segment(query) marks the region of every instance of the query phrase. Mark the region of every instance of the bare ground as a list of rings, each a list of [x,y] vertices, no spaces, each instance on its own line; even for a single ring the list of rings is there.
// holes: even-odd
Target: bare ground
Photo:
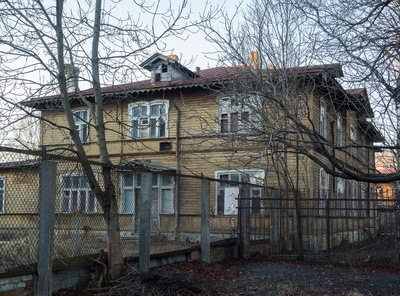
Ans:
[[[385,269],[366,266],[362,267],[348,266],[344,267],[322,264],[309,264],[294,262],[284,262],[272,261],[260,257],[247,260],[232,260],[224,262],[208,264],[200,262],[177,263],[155,268],[146,274],[139,274],[134,271],[107,287],[100,288],[96,287],[86,287],[85,289],[61,291],[54,295],[205,295],[347,295],[400,295],[400,269]]]

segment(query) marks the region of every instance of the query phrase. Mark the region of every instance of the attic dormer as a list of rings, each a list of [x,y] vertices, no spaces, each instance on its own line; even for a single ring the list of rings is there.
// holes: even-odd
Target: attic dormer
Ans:
[[[198,75],[185,67],[179,63],[179,58],[175,55],[164,56],[164,55],[157,53],[139,65],[147,70],[151,71],[151,77],[152,83],[163,82],[167,82],[181,80],[198,77]]]

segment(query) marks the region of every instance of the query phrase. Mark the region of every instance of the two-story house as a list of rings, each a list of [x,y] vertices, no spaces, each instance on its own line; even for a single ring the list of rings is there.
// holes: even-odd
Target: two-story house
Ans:
[[[295,172],[298,177],[298,189],[315,199],[322,215],[325,200],[334,193],[366,201],[373,185],[332,177],[316,162],[301,154],[301,161],[296,160],[296,153],[286,153],[285,164],[271,165],[275,150],[270,147],[284,147],[283,152],[294,151],[295,147],[271,138],[278,129],[289,135],[284,138],[293,141],[298,137],[293,130],[300,127],[286,122],[283,110],[270,110],[263,114],[271,106],[267,103],[255,108],[261,101],[257,89],[250,81],[246,103],[240,99],[241,95],[235,85],[246,82],[251,76],[247,67],[222,67],[191,70],[179,63],[177,57],[155,54],[142,63],[142,67],[151,73],[151,79],[120,85],[106,86],[101,89],[103,97],[108,149],[114,165],[145,166],[152,169],[187,175],[201,175],[225,181],[245,181],[264,186],[251,188],[253,214],[261,215],[264,211],[257,209],[263,203],[259,201],[265,194],[265,185],[282,188],[281,179]],[[304,90],[301,100],[303,118],[299,121],[311,132],[317,132],[330,154],[352,166],[354,170],[366,173],[374,170],[374,154],[368,147],[381,139],[379,134],[367,119],[373,116],[365,89],[345,91],[335,79],[343,75],[339,64],[296,68],[296,79]],[[168,235],[178,232],[190,237],[200,229],[201,191],[198,180],[189,178],[176,178],[172,175],[161,174],[153,178],[153,191],[152,214],[159,232]],[[47,149],[66,148],[72,144],[68,132],[53,126],[66,126],[64,113],[57,95],[32,99],[22,103],[41,112],[43,117],[49,120],[41,122],[41,145]],[[212,231],[221,238],[231,235],[233,218],[237,213],[237,197],[239,193],[239,185],[212,181],[211,189],[215,194],[211,195]],[[60,175],[64,187],[57,199],[58,212],[67,214],[78,209],[83,212],[95,214],[99,209],[83,175],[78,172],[72,175]],[[141,180],[139,173],[120,170],[120,179],[118,191],[122,224],[133,223],[132,232],[137,232],[137,211]],[[88,108],[75,93],[71,92],[70,97],[76,124],[87,154],[94,160],[98,159],[95,133]],[[317,158],[320,153],[308,138],[308,143],[297,141]],[[86,100],[93,101],[93,90],[81,91]],[[280,69],[265,69],[270,73]],[[308,133],[302,131],[301,140]],[[320,159],[330,165],[321,154]]]

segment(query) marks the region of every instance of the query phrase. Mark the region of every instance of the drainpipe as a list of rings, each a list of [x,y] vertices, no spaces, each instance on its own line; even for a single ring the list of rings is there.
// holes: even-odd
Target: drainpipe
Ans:
[[[175,227],[174,231],[175,233],[175,237],[176,239],[178,234],[180,221],[179,218],[179,200],[180,178],[179,176],[180,172],[180,163],[179,165],[180,157],[180,110],[174,102],[173,105],[176,110],[176,171],[177,177],[176,175],[175,190]]]

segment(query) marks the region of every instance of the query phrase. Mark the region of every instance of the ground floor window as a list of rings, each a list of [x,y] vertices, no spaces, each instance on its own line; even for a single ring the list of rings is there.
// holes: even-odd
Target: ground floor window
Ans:
[[[168,175],[152,174],[152,213],[156,212],[162,214],[174,214],[174,177]],[[121,203],[120,212],[124,214],[132,214],[137,212],[140,202],[141,187],[142,183],[141,177],[141,173],[124,173],[122,176],[122,186]]]
[[[216,198],[217,202],[216,207],[216,215],[237,215],[238,199],[242,191],[243,187],[239,182],[247,182],[253,184],[262,185],[264,182],[264,171],[260,170],[247,170],[239,171],[230,170],[228,171],[220,171],[216,172],[216,178],[220,180],[217,185],[217,194]],[[263,188],[256,186],[250,186],[250,202],[251,208],[250,212],[253,214],[261,214],[262,210],[262,206]]]
[[[86,179],[84,175],[62,175],[61,178],[61,212],[68,213],[80,212],[87,213],[92,213],[96,212],[96,206],[95,197],[93,192],[90,188],[89,184]]]

